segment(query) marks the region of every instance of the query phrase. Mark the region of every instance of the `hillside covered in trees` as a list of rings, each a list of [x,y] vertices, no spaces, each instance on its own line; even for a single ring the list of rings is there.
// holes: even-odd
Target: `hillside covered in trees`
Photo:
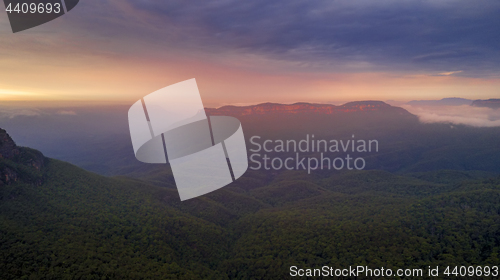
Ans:
[[[500,179],[486,172],[446,170],[397,174],[377,170],[334,173],[317,173],[310,175],[302,171],[282,172],[278,174],[250,171],[233,184],[202,197],[180,202],[169,171],[156,170],[139,179],[124,177],[105,177],[89,172],[67,163],[43,157],[39,152],[15,146],[6,133],[2,132],[0,171],[2,175],[0,187],[0,279],[288,279],[291,267],[316,268],[326,265],[342,268],[352,265],[364,265],[374,268],[425,268],[429,266],[468,265],[499,265],[500,227]],[[6,181],[6,171],[17,175]]]

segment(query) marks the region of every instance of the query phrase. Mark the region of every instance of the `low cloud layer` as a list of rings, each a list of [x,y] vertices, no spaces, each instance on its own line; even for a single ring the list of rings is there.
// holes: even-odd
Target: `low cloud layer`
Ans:
[[[75,111],[71,110],[61,110],[57,112],[57,114],[62,115],[77,115],[77,113]]]
[[[477,127],[500,127],[500,110],[498,110],[487,108],[475,107],[467,105],[459,106],[419,106],[403,105],[402,107],[409,111],[409,112],[418,116],[421,122],[426,123],[446,123],[466,125]]]
[[[3,118],[13,119],[14,118],[23,116],[27,117],[46,116],[54,115],[73,116],[78,115],[74,110],[64,109],[43,109],[26,107],[14,106],[0,106],[0,119]]]
[[[26,108],[14,107],[8,106],[10,107],[4,106],[0,106],[0,118],[7,118],[11,119],[20,116],[38,116],[42,114],[40,110],[33,108]]]

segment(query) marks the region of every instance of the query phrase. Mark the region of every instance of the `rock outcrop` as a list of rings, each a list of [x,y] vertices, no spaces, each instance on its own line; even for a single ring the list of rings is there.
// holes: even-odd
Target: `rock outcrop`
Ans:
[[[0,186],[6,184],[11,184],[19,181],[39,185],[43,183],[43,178],[42,169],[45,164],[46,159],[41,152],[28,148],[22,147],[18,147],[5,130],[0,129]]]
[[[19,154],[19,149],[17,149],[17,147],[15,143],[5,130],[1,129],[0,130],[0,158],[3,158],[10,159]]]

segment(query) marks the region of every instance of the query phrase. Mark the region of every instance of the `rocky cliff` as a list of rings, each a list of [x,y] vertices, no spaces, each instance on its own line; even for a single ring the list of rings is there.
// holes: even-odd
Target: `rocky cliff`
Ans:
[[[38,151],[28,148],[22,147],[18,147],[6,131],[0,128],[0,186],[6,184],[11,184],[15,182],[22,182],[40,185],[43,181],[42,169],[47,159]]]

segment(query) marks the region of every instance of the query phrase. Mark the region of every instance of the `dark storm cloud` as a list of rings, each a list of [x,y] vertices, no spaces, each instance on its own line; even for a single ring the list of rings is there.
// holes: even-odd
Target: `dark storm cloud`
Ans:
[[[500,75],[500,0],[468,1],[415,1],[403,0],[333,1],[260,0],[254,1],[231,0],[211,1],[181,1],[127,0],[128,5],[140,14],[141,19],[156,27],[153,32],[145,33],[152,40],[163,42],[175,40],[177,45],[188,48],[193,47],[207,51],[224,52],[228,51],[263,55],[273,59],[298,62],[344,71],[360,71],[357,67],[361,64],[364,71],[403,71],[427,73],[431,72],[456,71],[457,75],[485,77]]]

